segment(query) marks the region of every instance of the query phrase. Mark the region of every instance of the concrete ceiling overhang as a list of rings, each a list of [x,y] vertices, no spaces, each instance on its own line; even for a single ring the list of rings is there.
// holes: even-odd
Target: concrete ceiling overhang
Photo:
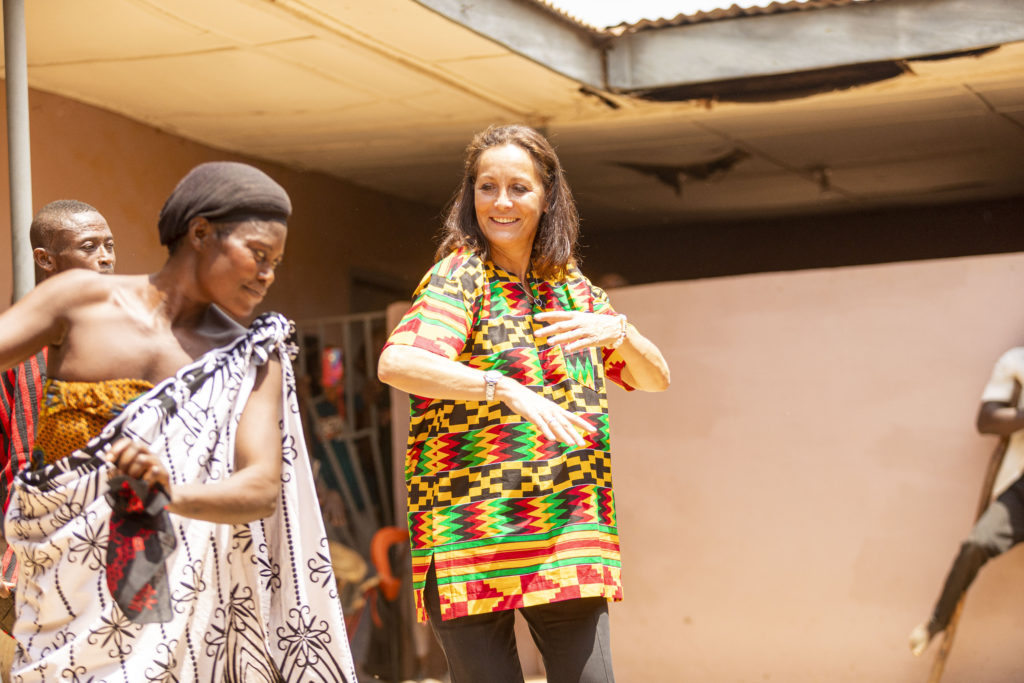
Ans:
[[[909,60],[974,51],[1024,40],[1024,14],[1019,0],[879,0],[799,12],[769,13],[734,19],[660,26],[652,30],[599,32],[575,22],[552,20],[535,1],[505,0],[470,2],[463,0],[415,0],[421,4],[530,59],[594,89],[623,94],[646,94],[669,88],[784,75],[897,60]]]
[[[326,173],[441,209],[458,182],[463,148],[473,133],[490,123],[520,121],[545,129],[559,149],[588,230],[984,199],[1020,195],[1024,179],[1024,18],[1018,0],[880,0],[833,8],[666,27],[618,35],[586,29],[526,0],[218,0],[49,0],[26,4],[30,86],[101,107],[214,147]],[[902,65],[895,77],[811,96],[771,93],[758,103],[733,103],[711,93],[678,101],[650,101],[672,89],[742,83],[888,62]],[[991,46],[999,49],[953,59],[919,60]]]

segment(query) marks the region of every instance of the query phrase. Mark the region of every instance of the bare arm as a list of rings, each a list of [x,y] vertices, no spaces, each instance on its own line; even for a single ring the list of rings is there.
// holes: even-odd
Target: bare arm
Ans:
[[[378,376],[381,381],[408,393],[430,398],[471,401],[485,401],[485,384],[483,371],[461,364],[425,350],[410,346],[395,345],[385,348],[378,365]],[[496,385],[494,399],[504,403],[513,411],[536,425],[548,439],[581,446],[586,445],[576,429],[592,432],[596,430],[584,420],[508,377],[503,377]]]
[[[264,518],[274,512],[279,497],[282,459],[280,421],[282,394],[282,374],[279,360],[273,358],[258,370],[255,386],[241,417],[236,434],[234,472],[222,482],[207,484],[192,483],[169,486],[167,473],[156,456],[148,452],[142,445],[123,439],[113,446],[108,457],[127,475],[144,479],[151,484],[162,483],[172,499],[167,511],[186,517],[219,523],[244,523]]]
[[[981,404],[977,418],[976,425],[979,432],[985,434],[990,434],[1002,436],[1008,436],[1024,428],[1024,414],[1016,407],[1006,402],[998,401],[986,401]]]
[[[627,324],[627,333],[623,342],[617,349],[626,364],[621,376],[629,385],[643,391],[658,392],[666,390],[670,384],[670,372],[666,360],[656,345],[640,333],[634,325]]]
[[[82,269],[75,269],[48,279],[38,285],[24,297],[0,315],[0,370],[9,369],[28,358],[44,346],[60,343],[66,333],[69,322],[69,313],[79,306],[86,305],[105,297],[107,291],[98,274]]]

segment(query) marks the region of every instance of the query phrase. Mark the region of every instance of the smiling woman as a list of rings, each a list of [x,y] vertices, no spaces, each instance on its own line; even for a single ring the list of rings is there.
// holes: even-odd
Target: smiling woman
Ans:
[[[523,126],[491,127],[475,137],[466,150],[464,177],[448,211],[435,257],[440,260],[458,248],[468,248],[488,259],[496,248],[499,260],[522,277],[527,262],[543,277],[561,277],[570,263],[574,262],[579,220],[575,204],[555,151],[537,131]],[[488,230],[500,241],[492,244]]]
[[[447,215],[435,266],[422,280],[411,307],[390,338],[378,365],[381,380],[414,395],[406,463],[415,597],[419,619],[429,621],[447,657],[452,683],[523,681],[514,640],[514,609],[521,609],[542,654],[549,683],[593,683],[613,681],[609,643],[607,601],[622,599],[618,540],[611,483],[607,401],[608,380],[631,390],[661,391],[669,385],[668,367],[658,348],[613,309],[607,296],[581,273],[574,259],[579,219],[556,153],[540,133],[524,126],[491,127],[476,136],[467,149],[463,180]]]
[[[494,261],[508,265],[517,263],[519,253],[531,251],[540,218],[544,210],[544,188],[529,153],[517,145],[510,144],[483,150],[478,161],[478,171],[474,191],[474,205],[477,219]]]

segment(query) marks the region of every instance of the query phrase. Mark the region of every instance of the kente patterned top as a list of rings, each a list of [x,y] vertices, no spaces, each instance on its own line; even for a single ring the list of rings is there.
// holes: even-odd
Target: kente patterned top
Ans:
[[[103,429],[106,424],[123,410],[126,405],[154,387],[146,380],[120,379],[92,382],[64,381],[50,378],[46,380],[42,400],[40,404],[36,438],[33,449],[33,459],[48,464],[55,462],[82,448]]]
[[[597,427],[596,433],[584,435],[586,446],[578,447],[547,440],[537,428],[497,401],[455,401],[411,396],[411,421],[406,462],[414,589],[419,621],[426,621],[423,590],[432,558],[435,564],[443,620],[584,597],[622,598],[619,549],[611,480],[606,378],[629,389],[621,377],[624,364],[617,352],[591,348],[569,354],[533,334],[544,324],[532,315],[545,310],[572,310],[615,314],[604,292],[590,283],[574,265],[559,282],[528,276],[526,283],[467,250],[458,250],[436,263],[414,293],[414,302],[387,343],[414,346],[484,371],[493,369],[533,389]]]

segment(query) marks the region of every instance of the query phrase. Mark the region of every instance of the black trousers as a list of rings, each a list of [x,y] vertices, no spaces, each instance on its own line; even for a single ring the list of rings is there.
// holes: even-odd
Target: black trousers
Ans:
[[[613,683],[607,601],[602,598],[585,598],[523,608],[519,610],[525,619],[544,661],[548,683]],[[435,572],[431,565],[425,588],[425,604],[432,629],[444,652],[448,665],[452,683],[522,683],[524,679],[516,646],[514,628],[514,609],[479,615],[473,615],[442,621]]]
[[[989,560],[1003,553],[1024,540],[1024,477],[1021,477],[994,500],[978,520],[967,538],[961,546],[960,551],[951,568],[929,623],[929,630],[933,634],[943,630],[947,627],[957,604],[977,575],[981,567]]]

